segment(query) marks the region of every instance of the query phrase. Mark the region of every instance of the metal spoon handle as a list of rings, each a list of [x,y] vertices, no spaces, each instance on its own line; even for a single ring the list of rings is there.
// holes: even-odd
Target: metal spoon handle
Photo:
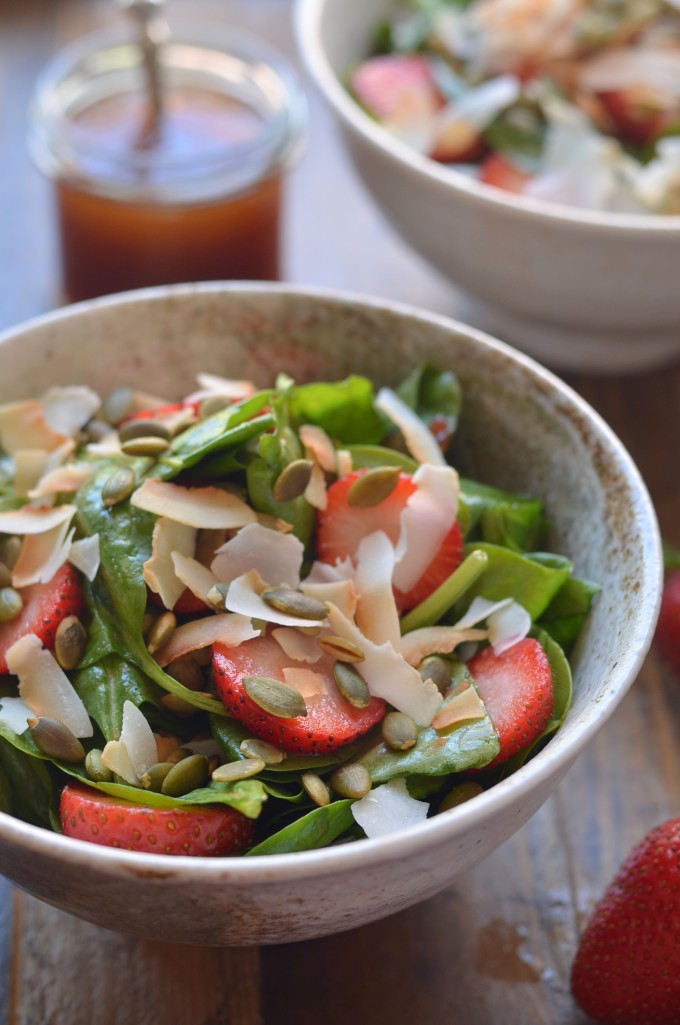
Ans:
[[[168,27],[164,17],[164,0],[118,0],[119,6],[136,22],[138,30],[138,39],[142,54],[148,102],[144,126],[140,136],[139,144],[142,149],[153,145],[158,139],[163,111],[163,93],[158,50],[168,35]]]

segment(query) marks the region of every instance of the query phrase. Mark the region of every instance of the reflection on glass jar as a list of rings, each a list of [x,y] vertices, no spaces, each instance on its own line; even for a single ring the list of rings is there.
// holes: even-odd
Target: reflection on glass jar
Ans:
[[[62,259],[64,297],[69,301],[156,284],[221,279],[275,279],[279,277],[281,207],[285,173],[299,148],[305,117],[305,101],[286,63],[258,40],[222,26],[177,26],[158,52],[163,98],[161,117],[153,134],[148,131],[148,108],[142,54],[125,25],[86,37],[58,54],[39,79],[34,99],[29,143],[35,162],[54,184]]]

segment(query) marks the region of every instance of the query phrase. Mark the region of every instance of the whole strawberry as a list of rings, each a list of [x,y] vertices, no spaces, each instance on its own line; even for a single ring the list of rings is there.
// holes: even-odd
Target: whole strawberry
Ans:
[[[571,986],[573,996],[585,1012],[603,1025],[678,1025],[680,1021],[680,818],[675,818],[654,829],[630,854],[594,911],[581,940],[572,969]]]
[[[659,652],[672,670],[680,677],[680,569],[675,569],[667,574],[663,591],[660,613],[655,634],[655,642]]]

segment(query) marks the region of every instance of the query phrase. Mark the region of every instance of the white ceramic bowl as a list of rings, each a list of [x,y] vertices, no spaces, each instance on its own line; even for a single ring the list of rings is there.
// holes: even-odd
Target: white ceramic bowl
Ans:
[[[295,11],[298,45],[309,75],[337,119],[342,136],[359,175],[392,224],[421,255],[467,294],[462,308],[466,319],[497,334],[551,365],[566,368],[620,373],[668,362],[680,354],[680,292],[675,281],[680,258],[680,218],[591,213],[510,194],[475,181],[420,154],[382,128],[355,103],[344,87],[348,70],[369,54],[376,27],[408,0],[298,0]]]
[[[478,479],[542,497],[552,524],[551,546],[573,558],[578,572],[604,586],[574,658],[575,701],[565,723],[543,751],[511,777],[470,802],[384,839],[365,840],[318,851],[249,859],[197,859],[133,853],[71,840],[0,813],[0,872],[37,897],[102,926],[157,937],[160,906],[165,933],[178,941],[217,945],[240,945],[298,940],[345,930],[384,916],[437,893],[514,833],[540,806],[627,691],[648,648],[657,612],[661,573],[660,543],[653,509],[641,478],[622,446],[593,411],[562,383],[524,356],[465,326],[402,306],[324,292],[267,285],[213,284],[152,290],[104,299],[52,313],[0,336],[0,402],[34,396],[50,384],[83,382],[103,391],[129,381],[175,398],[192,388],[195,371],[204,370],[270,383],[279,370],[301,379],[342,377],[351,372],[366,373],[378,383],[394,383],[422,359],[455,370],[463,383],[465,404],[457,443],[460,469]]]

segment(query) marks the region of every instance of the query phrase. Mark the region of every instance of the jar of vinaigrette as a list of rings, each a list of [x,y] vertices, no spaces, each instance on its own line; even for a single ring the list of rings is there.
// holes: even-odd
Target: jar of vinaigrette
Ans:
[[[128,25],[113,26],[78,41],[55,56],[38,81],[32,106],[29,146],[35,163],[53,184],[61,255],[63,298],[71,302],[109,293],[162,284],[228,279],[271,280],[280,277],[280,236],[285,175],[300,147],[306,116],[305,98],[284,59],[256,39],[221,25],[185,25],[171,24],[169,37],[158,47],[157,64],[162,101],[153,132],[148,131],[149,101],[142,51]]]

